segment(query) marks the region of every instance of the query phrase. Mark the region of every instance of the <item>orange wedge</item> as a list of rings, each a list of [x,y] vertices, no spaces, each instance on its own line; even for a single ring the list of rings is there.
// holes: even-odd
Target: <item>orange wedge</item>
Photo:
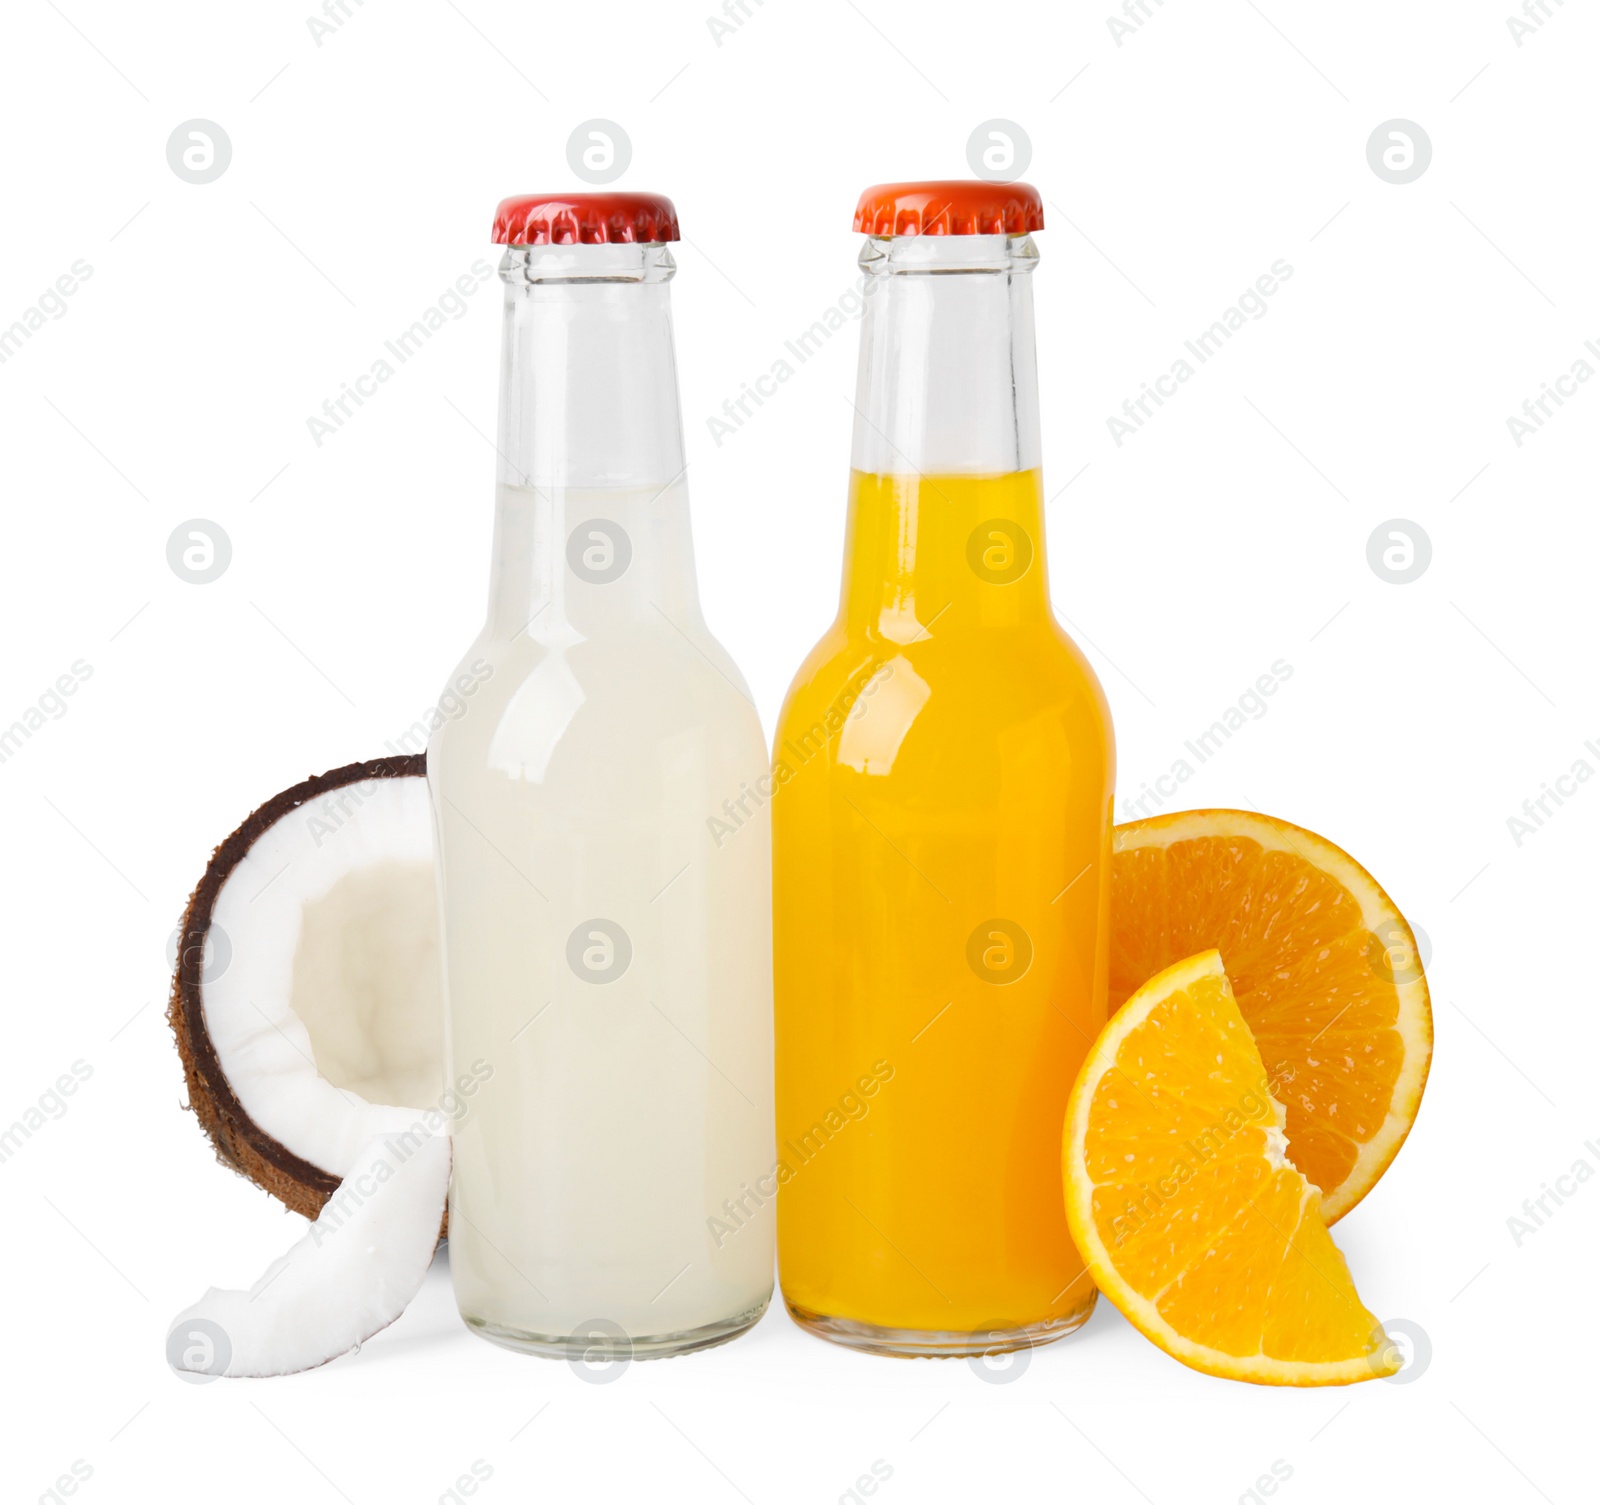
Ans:
[[[1133,1325],[1171,1356],[1204,1373],[1258,1383],[1302,1386],[1344,1384],[1391,1374],[1400,1356],[1362,1302],[1322,1217],[1318,1190],[1286,1159],[1281,1107],[1273,1100],[1268,1072],[1236,1002],[1218,952],[1213,949],[1169,967],[1141,986],[1108,1023],[1079,1072],[1068,1106],[1063,1147],[1068,1225],[1096,1285]]]
[[[1214,947],[1220,951],[1239,1006],[1285,1109],[1289,1159],[1321,1190],[1323,1217],[1331,1225],[1368,1192],[1393,1159],[1416,1117],[1431,1058],[1432,1022],[1428,991],[1411,928],[1377,882],[1348,855],[1316,834],[1268,816],[1229,810],[1204,810],[1157,817],[1114,828],[1110,1004],[1114,1010],[1150,977],[1179,960]]]

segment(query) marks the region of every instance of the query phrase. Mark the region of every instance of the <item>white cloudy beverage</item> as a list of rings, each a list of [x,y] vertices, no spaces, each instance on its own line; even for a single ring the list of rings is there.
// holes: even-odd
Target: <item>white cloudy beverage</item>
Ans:
[[[703,624],[696,591],[668,296],[676,222],[667,200],[635,194],[507,200],[496,221],[505,294],[498,501],[488,622],[462,661],[477,682],[464,713],[435,731],[428,754],[442,902],[451,1079],[480,1059],[491,1069],[455,1131],[449,1250],[458,1304],[467,1324],[494,1342],[551,1355],[620,1350],[640,1357],[689,1351],[737,1335],[761,1316],[772,1288],[772,1112],[769,830],[764,800],[750,796],[769,772],[763,735],[740,673]]]

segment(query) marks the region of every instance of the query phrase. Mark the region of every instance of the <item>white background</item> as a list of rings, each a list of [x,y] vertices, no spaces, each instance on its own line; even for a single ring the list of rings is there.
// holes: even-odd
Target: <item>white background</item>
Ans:
[[[0,1060],[0,1124],[20,1115],[77,1059],[93,1077],[0,1171],[5,1209],[5,1498],[31,1502],[81,1459],[84,1500],[436,1502],[477,1459],[494,1471],[477,1498],[837,1501],[877,1459],[894,1469],[878,1500],[1237,1501],[1281,1459],[1279,1499],[1592,1499],[1595,1182],[1517,1245],[1506,1220],[1580,1156],[1600,1168],[1592,943],[1600,784],[1588,783],[1519,847],[1506,820],[1600,739],[1593,657],[1596,382],[1518,448],[1505,420],[1600,340],[1594,291],[1597,13],[1568,3],[1517,46],[1502,1],[1170,0],[1117,46],[1102,3],[961,8],[918,0],[769,0],[716,46],[705,1],[532,7],[496,0],[371,0],[317,47],[301,0],[243,5],[16,0],[5,11],[0,327],[82,257],[94,273],[0,371],[2,724],[82,658],[94,675],[0,770],[8,1032]],[[192,1117],[163,1013],[166,941],[213,845],[262,799],[313,772],[379,753],[428,706],[482,617],[490,536],[498,287],[493,283],[321,449],[305,422],[488,249],[491,211],[505,193],[571,187],[566,138],[591,116],[621,122],[634,144],[623,186],[669,192],[687,232],[674,289],[695,529],[706,616],[750,678],[769,733],[790,675],[834,611],[840,560],[856,329],[853,324],[720,448],[704,422],[852,284],[854,197],[869,181],[965,173],[968,134],[993,116],[1022,124],[1048,210],[1037,284],[1053,596],[1097,666],[1117,716],[1121,807],[1281,657],[1293,678],[1167,807],[1253,805],[1321,831],[1363,859],[1431,940],[1438,1054],[1416,1130],[1382,1184],[1336,1231],[1369,1306],[1425,1329],[1433,1352],[1410,1383],[1284,1393],[1199,1377],[1160,1354],[1108,1307],[1008,1383],[985,1383],[968,1364],[873,1360],[803,1336],[778,1309],[737,1344],[595,1384],[478,1342],[457,1323],[442,1261],[410,1313],[356,1356],[295,1379],[184,1385],[163,1364],[166,1323],[209,1284],[247,1285],[304,1225],[216,1164]],[[1280,257],[1294,274],[1216,359],[1119,449],[1105,421]],[[199,588],[168,569],[166,538],[187,518],[220,522],[234,545],[228,572]],[[1368,167],[1367,137],[1395,116],[1420,123],[1434,145],[1427,173],[1398,187]],[[1419,523],[1433,543],[1429,570],[1399,587],[1368,567],[1367,537],[1388,518]],[[227,130],[231,167],[202,187],[168,169],[167,137],[194,116]]]

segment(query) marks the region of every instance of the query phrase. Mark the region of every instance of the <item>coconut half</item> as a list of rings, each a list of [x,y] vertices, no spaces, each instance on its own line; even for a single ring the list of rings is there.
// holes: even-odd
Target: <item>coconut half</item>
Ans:
[[[444,1089],[442,990],[430,815],[423,754],[347,765],[288,789],[260,807],[217,848],[186,909],[179,932],[169,1018],[177,1038],[192,1108],[224,1163],[263,1187],[295,1212],[314,1219],[370,1141],[411,1131],[420,1113],[439,1107]]]
[[[169,1010],[193,1109],[223,1161],[314,1222],[304,1237],[247,1291],[213,1289],[176,1319],[167,1337],[167,1360],[184,1379],[287,1374],[325,1364],[394,1322],[420,1288],[443,1230],[450,1171],[449,1125],[461,1103],[444,1092],[442,993],[430,814],[423,755],[348,765],[286,790],[256,810],[215,852],[191,898],[176,938],[175,974]]]

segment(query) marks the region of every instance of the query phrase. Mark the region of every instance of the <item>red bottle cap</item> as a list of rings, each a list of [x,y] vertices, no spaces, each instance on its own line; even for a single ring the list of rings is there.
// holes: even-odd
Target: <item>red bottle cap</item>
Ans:
[[[1007,234],[1015,236],[1043,229],[1043,204],[1038,190],[1028,184],[959,180],[943,180],[876,185],[863,191],[855,211],[854,230],[876,236]]]
[[[670,199],[657,194],[620,192],[521,195],[504,199],[497,208],[492,239],[496,245],[528,245],[616,244],[676,241],[680,238],[676,211]]]

